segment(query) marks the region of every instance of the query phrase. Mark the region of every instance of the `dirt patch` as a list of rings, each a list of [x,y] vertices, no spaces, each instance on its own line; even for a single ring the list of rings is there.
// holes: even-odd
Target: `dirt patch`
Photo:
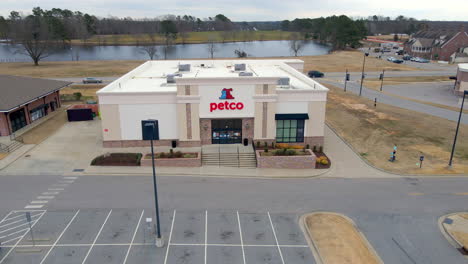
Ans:
[[[468,137],[468,125],[461,125],[452,169],[447,168],[456,127],[456,122],[380,103],[375,108],[373,101],[345,92],[338,88],[331,85],[327,85],[330,90],[327,104],[326,121],[342,137],[359,153],[373,165],[391,172],[417,174],[455,174],[468,172],[468,140],[459,140]],[[389,162],[388,160],[395,144],[398,146],[396,162]],[[422,168],[419,168],[419,158],[421,154],[425,156]]]
[[[345,263],[352,264],[374,264],[381,263],[380,259],[351,221],[340,215],[331,213],[315,213],[310,215],[306,216],[305,221],[310,239],[312,240],[324,264],[341,264]]]
[[[56,113],[55,116],[46,121],[39,125],[31,129],[22,135],[20,137],[25,144],[39,144],[50,136],[59,129],[66,123],[68,122],[66,109],[62,108],[57,110],[60,113]]]
[[[109,153],[99,156],[92,160],[91,165],[94,166],[140,166],[142,155],[141,153]]]
[[[9,155],[7,154],[9,153],[0,153],[0,160],[1,160]]]

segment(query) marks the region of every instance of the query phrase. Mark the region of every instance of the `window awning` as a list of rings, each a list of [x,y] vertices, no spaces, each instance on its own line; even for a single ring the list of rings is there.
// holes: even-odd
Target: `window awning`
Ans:
[[[307,113],[298,113],[294,114],[276,114],[275,116],[275,120],[300,120],[309,119],[309,117]]]

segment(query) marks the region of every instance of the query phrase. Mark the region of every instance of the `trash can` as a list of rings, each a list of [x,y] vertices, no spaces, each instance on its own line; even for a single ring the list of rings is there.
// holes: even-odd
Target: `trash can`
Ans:
[[[172,148],[176,148],[177,144],[176,140],[174,140],[170,143],[172,143]]]
[[[244,146],[248,146],[248,139],[246,138],[244,138],[243,143]]]

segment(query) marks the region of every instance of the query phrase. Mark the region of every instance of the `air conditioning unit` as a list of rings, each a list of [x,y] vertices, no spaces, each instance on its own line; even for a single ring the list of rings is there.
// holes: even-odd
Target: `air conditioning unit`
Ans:
[[[189,64],[179,64],[179,68],[178,66],[179,71],[187,71],[189,72],[191,68],[191,65]]]
[[[282,86],[289,86],[290,84],[290,78],[288,77],[280,77],[277,82],[277,85]]]
[[[253,76],[253,73],[251,72],[239,72],[239,76]]]
[[[235,71],[245,71],[246,69],[246,65],[245,63],[243,64],[235,64]]]
[[[167,74],[166,79],[167,81],[165,82],[170,83],[175,83],[175,77],[182,77],[182,74]]]

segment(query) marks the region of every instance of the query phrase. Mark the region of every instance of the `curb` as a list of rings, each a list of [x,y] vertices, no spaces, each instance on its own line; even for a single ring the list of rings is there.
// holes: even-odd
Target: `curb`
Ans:
[[[467,177],[468,175],[466,174],[434,174],[430,175],[420,174],[401,174],[385,170],[381,168],[377,167],[370,163],[367,159],[363,158],[355,148],[340,135],[339,134],[328,122],[325,122],[326,126],[339,138],[357,155],[360,159],[366,163],[366,165],[370,167],[381,172],[396,176],[407,177],[429,178],[432,177]]]
[[[439,217],[438,221],[438,225],[440,230],[442,234],[452,246],[453,246],[461,252],[464,250],[465,250],[461,242],[460,242],[448,232],[444,225],[443,226],[443,221],[448,217],[462,213],[465,213],[463,212],[454,212],[456,213],[452,213]]]
[[[342,217],[351,223],[358,233],[362,240],[363,240],[367,247],[376,258],[380,264],[384,264],[384,263],[376,251],[370,243],[366,237],[361,231],[353,220],[347,216],[343,214],[334,212],[326,211],[317,211],[305,214],[300,217],[300,226],[303,231],[306,231],[305,235],[307,242],[311,245],[311,249],[316,260],[317,264],[325,264],[315,244],[311,235],[310,236],[310,231],[305,221],[307,217],[315,214],[322,213],[331,214],[336,215]]]

